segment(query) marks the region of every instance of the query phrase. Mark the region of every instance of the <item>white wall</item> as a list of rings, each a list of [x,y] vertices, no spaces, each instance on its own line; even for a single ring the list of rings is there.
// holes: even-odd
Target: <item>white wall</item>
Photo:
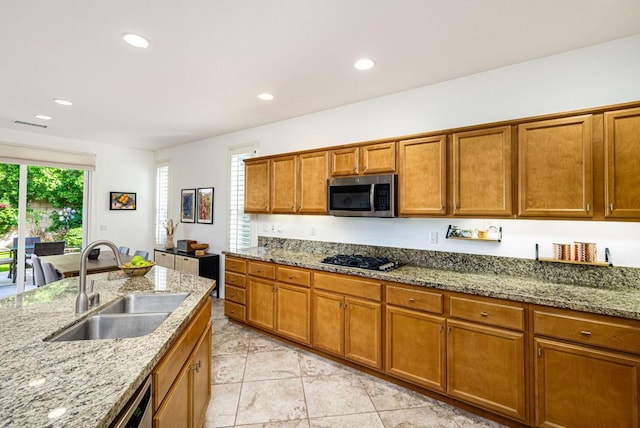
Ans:
[[[234,145],[259,142],[260,154],[266,155],[484,123],[611,104],[640,100],[640,35],[486,72],[259,127],[244,130],[157,152],[156,160],[170,159],[173,176],[172,195],[175,217],[178,217],[180,188],[215,186],[215,219],[213,225],[181,224],[177,232],[177,239],[187,238],[209,243],[213,252],[226,248],[227,195],[227,149]],[[541,255],[550,255],[552,242],[590,241],[599,243],[600,257],[609,246],[615,265],[640,267],[640,223],[502,220],[488,223],[501,225],[504,230],[503,243],[497,244],[480,242],[446,241],[443,237],[448,224],[482,228],[487,222],[480,220],[434,219],[363,219],[314,216],[263,215],[258,217],[260,234],[271,236],[496,255],[533,258],[535,243],[541,243]],[[439,244],[427,244],[429,231],[439,231]]]
[[[90,227],[89,236],[90,241],[101,239],[111,240],[119,246],[129,246],[132,250],[139,249],[152,252],[154,244],[155,182],[155,164],[153,152],[125,148],[86,141],[55,137],[32,133],[0,128],[0,142],[30,146],[70,152],[91,153],[96,154],[96,169],[93,174]],[[109,191],[137,193],[137,209],[133,211],[109,211],[109,195]]]

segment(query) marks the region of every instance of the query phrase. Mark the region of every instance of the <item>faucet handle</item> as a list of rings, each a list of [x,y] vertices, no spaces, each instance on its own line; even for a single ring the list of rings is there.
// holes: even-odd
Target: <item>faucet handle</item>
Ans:
[[[95,280],[92,279],[90,285],[89,293],[93,293],[94,289],[94,284]]]

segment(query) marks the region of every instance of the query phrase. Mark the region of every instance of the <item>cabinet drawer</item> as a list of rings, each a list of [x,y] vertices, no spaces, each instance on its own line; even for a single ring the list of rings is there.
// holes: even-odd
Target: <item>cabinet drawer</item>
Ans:
[[[246,264],[245,260],[230,257],[226,256],[228,257],[225,257],[225,270],[241,273],[246,273]]]
[[[227,284],[225,287],[225,298],[230,301],[236,302],[236,303],[244,305],[245,303],[245,289],[243,288],[235,287]]]
[[[256,262],[248,262],[248,273],[251,275],[271,279],[275,279],[275,269],[276,271],[275,265],[270,264],[266,263]]]
[[[603,317],[590,316],[589,314],[556,311],[540,309],[534,311],[534,334],[548,336],[572,341],[636,354],[640,354],[640,324],[634,326],[632,322],[626,323]]]
[[[310,287],[311,279],[310,281],[311,274],[308,270],[286,267],[279,266],[277,269],[277,280],[280,282],[284,282],[303,286]]]
[[[225,284],[240,287],[245,287],[245,275],[227,271],[225,271]]]
[[[245,322],[246,320],[246,306],[242,305],[226,300],[225,303],[224,314],[229,318]]]
[[[477,322],[490,325],[523,331],[524,327],[524,308],[517,306],[504,303],[491,302],[479,300],[474,300],[458,297],[451,297],[450,302],[450,316],[456,318]]]
[[[381,283],[372,280],[360,279],[346,275],[319,273],[314,273],[314,288],[321,289],[373,300],[381,301]]]
[[[153,372],[152,384],[153,386],[153,409],[157,410],[177,377],[203,332],[206,328],[210,321],[211,315],[211,299],[209,298],[206,303],[195,316],[187,328],[174,344],[157,366]]]
[[[431,312],[439,314],[443,314],[443,295],[440,293],[436,293],[420,290],[389,285],[387,288],[387,303],[408,308]]]

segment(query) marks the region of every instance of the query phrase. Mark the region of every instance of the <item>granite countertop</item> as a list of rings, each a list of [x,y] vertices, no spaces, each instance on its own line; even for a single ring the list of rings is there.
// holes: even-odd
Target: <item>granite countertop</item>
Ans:
[[[275,248],[256,247],[233,252],[223,251],[227,255],[330,272],[356,275],[362,277],[484,296],[506,299],[520,302],[531,303],[640,320],[640,289],[634,288],[608,289],[577,285],[572,285],[523,277],[505,275],[474,273],[468,273],[406,265],[388,272],[382,272],[320,263],[324,256],[319,254]]]
[[[121,271],[90,275],[87,280],[95,280],[95,291],[100,292],[101,306],[81,315],[75,316],[75,300],[78,289],[78,277],[64,279],[14,297],[0,299],[0,427],[107,427],[124,407],[185,326],[189,323],[201,305],[215,287],[215,281],[156,266],[143,277],[129,278]],[[161,293],[166,292],[189,292],[187,299],[151,334],[135,338],[58,342],[48,342],[44,340],[70,325],[92,314],[122,295],[133,293]],[[54,417],[62,408],[67,410],[60,416]]]

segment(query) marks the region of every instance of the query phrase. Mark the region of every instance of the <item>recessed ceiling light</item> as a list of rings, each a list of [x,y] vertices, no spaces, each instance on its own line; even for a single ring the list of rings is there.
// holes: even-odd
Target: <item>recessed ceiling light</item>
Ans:
[[[262,93],[257,96],[257,97],[262,100],[267,101],[273,100],[274,98],[274,96],[272,94],[268,93]]]
[[[73,103],[70,101],[62,99],[53,99],[53,102],[60,105],[67,106],[71,106]]]
[[[375,66],[375,62],[371,59],[367,58],[362,58],[364,59],[360,59],[354,63],[354,67],[359,70],[368,70],[374,67]]]
[[[123,33],[122,38],[124,41],[132,46],[140,48],[147,48],[150,44],[148,39],[140,35],[132,33]]]
[[[35,117],[42,120],[52,120],[52,117],[47,115],[37,114]]]

